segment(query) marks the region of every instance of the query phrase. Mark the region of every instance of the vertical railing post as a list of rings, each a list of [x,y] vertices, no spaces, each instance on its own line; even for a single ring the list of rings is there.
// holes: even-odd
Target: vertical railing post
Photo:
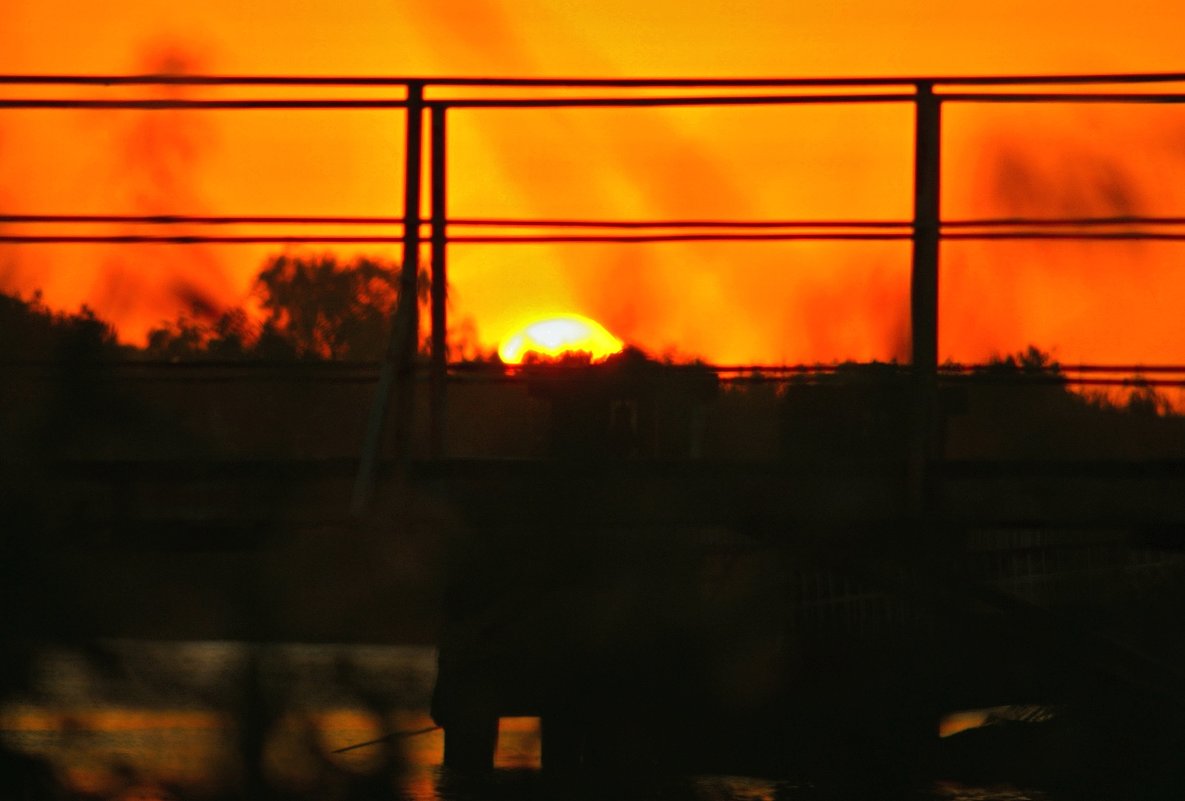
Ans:
[[[913,511],[921,513],[929,501],[928,463],[937,456],[938,438],[937,378],[938,356],[938,316],[941,140],[941,103],[929,81],[916,84],[913,243],[911,281],[911,316],[913,393],[912,436],[909,462],[910,506]]]
[[[447,341],[447,174],[446,114],[447,108],[444,104],[433,104],[430,111],[430,133],[431,153],[430,176],[431,212],[431,362],[430,395],[430,450],[432,458],[442,458],[445,453],[448,348]]]
[[[397,307],[369,418],[351,504],[351,513],[357,517],[365,513],[373,494],[378,462],[382,449],[383,434],[389,411],[393,406],[395,418],[395,453],[397,461],[402,463],[409,455],[414,393],[414,366],[418,340],[418,288],[422,179],[424,84],[419,81],[410,81],[407,86],[403,232],[401,266]]]

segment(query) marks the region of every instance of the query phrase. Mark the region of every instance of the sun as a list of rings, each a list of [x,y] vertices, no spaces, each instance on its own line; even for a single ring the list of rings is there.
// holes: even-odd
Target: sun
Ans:
[[[622,350],[625,344],[596,321],[578,314],[565,313],[544,317],[533,321],[519,328],[503,339],[498,350],[501,360],[508,364],[520,364],[531,354],[548,359],[554,359],[568,353],[586,353],[595,361],[604,359]]]

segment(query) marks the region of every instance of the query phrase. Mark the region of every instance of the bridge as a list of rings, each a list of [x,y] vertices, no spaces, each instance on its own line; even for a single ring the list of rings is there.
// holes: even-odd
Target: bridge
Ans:
[[[379,364],[81,363],[7,365],[4,482],[21,539],[9,636],[124,634],[164,637],[428,640],[442,647],[436,716],[446,729],[446,761],[467,768],[489,763],[499,715],[532,714],[551,721],[550,762],[627,761],[645,750],[605,754],[607,682],[630,684],[629,703],[662,721],[655,736],[697,753],[686,736],[696,718],[745,722],[761,737],[741,738],[750,757],[791,740],[807,751],[802,728],[786,729],[788,709],[819,731],[833,711],[879,710],[872,733],[925,729],[938,709],[1057,697],[1069,686],[1086,694],[1111,681],[1176,708],[1184,700],[1175,661],[1183,645],[1169,627],[1146,625],[1152,610],[1176,609],[1185,533],[1185,429],[1172,417],[1113,415],[1075,405],[1072,386],[1185,387],[1185,366],[1068,365],[1054,371],[939,365],[939,249],[944,239],[1185,239],[1180,218],[941,220],[942,110],[954,104],[1014,103],[1181,104],[1185,75],[779,80],[603,80],[142,76],[0,76],[2,109],[387,109],[406,117],[402,218],[0,215],[0,243],[401,243],[401,285],[386,358]],[[628,356],[603,365],[512,367],[449,362],[446,293],[449,249],[475,243],[870,240],[911,242],[911,361],[905,366],[664,365]],[[636,221],[461,219],[447,216],[449,119],[464,110],[684,106],[824,106],[897,103],[913,109],[913,215],[910,220]],[[30,98],[27,87],[148,87],[168,85],[371,89],[376,99]],[[345,237],[175,234],[170,225],[389,224],[394,234]],[[161,235],[44,234],[40,227],[107,222],[161,226]],[[426,244],[431,282],[430,351],[419,355],[418,283]],[[1080,428],[1075,446],[1049,448],[1032,433],[1054,418]],[[858,668],[871,653],[881,662],[871,673]],[[715,696],[703,689],[733,676]]]

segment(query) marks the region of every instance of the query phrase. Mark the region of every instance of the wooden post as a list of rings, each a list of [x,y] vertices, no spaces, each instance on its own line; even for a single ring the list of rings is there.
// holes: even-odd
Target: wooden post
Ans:
[[[929,501],[930,491],[927,475],[928,463],[937,456],[937,423],[938,308],[940,215],[941,105],[930,82],[919,82],[916,87],[915,116],[915,163],[913,245],[911,283],[912,370],[914,378],[912,434],[909,464],[910,510],[921,515]]]
[[[386,421],[391,407],[395,410],[395,454],[398,462],[408,457],[414,394],[414,363],[418,340],[418,280],[421,214],[424,88],[422,81],[411,81],[407,87],[407,103],[402,260],[397,307],[369,418],[351,504],[351,513],[356,517],[363,515],[369,505],[373,491]]]
[[[430,168],[431,203],[431,345],[430,422],[430,452],[433,459],[445,456],[448,346],[447,341],[447,183],[446,105],[436,104],[431,106],[430,119],[431,161]]]

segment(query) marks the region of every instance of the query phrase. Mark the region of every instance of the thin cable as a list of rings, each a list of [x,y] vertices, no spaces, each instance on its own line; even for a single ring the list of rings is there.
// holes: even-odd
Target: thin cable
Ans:
[[[1094,217],[1037,218],[1029,217],[976,218],[942,221],[941,226],[948,228],[1004,227],[1008,226],[1041,227],[1079,226],[1083,227],[1141,225],[1185,225],[1185,217],[1167,217],[1123,215],[1122,216]]]
[[[828,229],[843,228],[908,229],[913,225],[906,221],[869,220],[728,220],[722,219],[626,220],[499,218],[471,218],[461,217],[444,220],[449,227],[640,229],[663,228],[736,228],[741,229],[822,228]],[[277,225],[403,225],[403,217],[389,216],[260,215],[133,215],[102,214],[0,214],[0,223],[25,224],[66,224],[227,225],[248,224]],[[421,223],[426,226],[436,223],[430,217]]]
[[[874,228],[879,229],[912,229],[912,222],[889,220],[775,220],[695,219],[614,220],[571,218],[525,218],[457,217],[444,220],[449,227],[637,229],[686,228],[782,229],[787,228],[826,229]],[[104,214],[0,214],[0,223],[23,224],[75,224],[216,225],[258,224],[267,225],[403,225],[402,216],[362,215],[198,215],[176,214],[154,215]],[[1185,226],[1185,217],[1161,216],[1113,216],[1104,217],[1031,218],[1027,217],[979,218],[948,220],[941,223],[944,228],[1056,227]],[[436,223],[429,217],[421,223],[426,226]]]
[[[456,109],[503,109],[661,107],[799,105],[849,103],[854,104],[915,102],[916,95],[909,93],[851,93],[845,94],[747,95],[633,97],[551,98],[473,98],[433,101],[432,105],[438,105]]]
[[[388,99],[253,99],[231,100],[167,99],[126,99],[114,100],[92,99],[44,99],[0,98],[0,109],[68,109],[101,110],[329,110],[396,109],[407,107],[406,100]]]
[[[627,244],[701,242],[887,241],[909,241],[913,235],[908,232],[818,232],[618,234],[554,235],[449,235],[446,240],[450,244]],[[28,235],[0,234],[0,244],[160,244],[183,245],[206,244],[402,244],[404,237],[396,235],[181,235],[169,236],[147,235]],[[960,241],[1144,241],[1185,242],[1185,233],[1137,232],[1086,232],[1018,231],[1004,232],[952,233],[943,236],[943,240]]]
[[[936,96],[945,102],[986,103],[1063,103],[1176,104],[1185,103],[1185,93],[1164,93],[1142,92],[1120,93],[1116,92],[1106,93],[1085,92],[1081,93],[1065,92],[1026,92],[1016,93],[985,92],[981,93],[944,93]]]
[[[1095,73],[1067,74],[866,76],[862,77],[737,77],[733,78],[659,77],[642,78],[576,77],[535,78],[525,77],[385,76],[172,75],[149,74],[135,75],[36,74],[22,75],[0,75],[0,85],[148,86],[153,85],[222,86],[379,86],[402,87],[415,83],[430,87],[615,88],[724,88],[906,86],[920,83],[975,86],[1105,84],[1122,85],[1185,82],[1185,72],[1149,72],[1120,74]]]
[[[401,739],[419,736],[441,730],[441,726],[432,726],[416,730],[408,731],[393,732],[378,738],[335,749],[332,753],[338,754],[365,747],[384,743],[394,739]]]
[[[689,233],[621,235],[463,235],[446,237],[449,244],[577,244],[596,243],[617,244],[722,241],[889,241],[910,239],[910,233],[823,233]],[[0,234],[0,244],[165,244],[182,245],[205,244],[402,244],[403,236],[359,235],[291,235],[251,236],[180,235],[174,236],[140,235],[26,235]]]
[[[534,98],[467,98],[432,101],[426,105],[460,109],[619,108],[644,107],[694,107],[895,103],[916,102],[917,96],[911,93],[842,93],[836,94],[674,96],[644,97]],[[163,110],[371,110],[407,108],[407,100],[381,98],[359,99],[185,99],[179,98],[151,99],[0,98],[0,109]],[[983,93],[936,94],[937,100],[948,102],[1005,103],[1082,103],[1185,104],[1185,93]]]

